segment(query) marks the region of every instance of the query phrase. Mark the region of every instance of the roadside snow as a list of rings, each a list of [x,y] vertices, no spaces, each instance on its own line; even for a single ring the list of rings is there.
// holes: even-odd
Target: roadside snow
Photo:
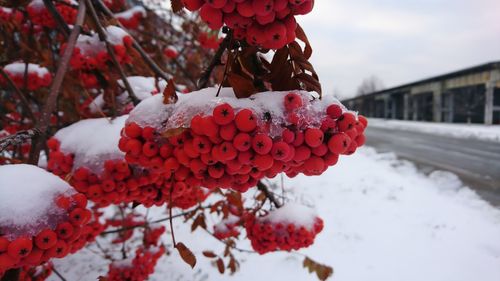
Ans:
[[[315,208],[325,224],[323,232],[319,234],[314,245],[300,252],[319,262],[333,266],[335,271],[333,280],[348,281],[371,280],[398,281],[468,281],[472,280],[491,281],[500,281],[500,212],[481,199],[470,189],[463,186],[453,174],[437,171],[428,176],[418,171],[412,163],[396,159],[395,154],[381,154],[370,148],[361,148],[357,153],[349,157],[341,157],[339,164],[319,177],[299,176],[293,179],[285,179],[285,186],[292,200]],[[189,226],[179,220],[174,223],[176,238],[186,244],[198,258],[198,265],[192,271],[175,253],[160,260],[155,273],[149,280],[241,280],[245,281],[262,280],[318,280],[302,266],[303,257],[287,253],[276,253],[260,256],[256,254],[233,252],[241,263],[241,270],[234,276],[221,276],[207,258],[203,257],[201,251],[210,249],[217,253],[223,252],[223,246],[213,238],[201,230],[191,233]],[[56,262],[56,267],[69,280],[95,280],[99,274],[105,274],[106,264],[88,249]],[[149,213],[151,219],[165,216],[165,209],[153,208]],[[242,241],[239,248],[250,249],[249,241]],[[164,235],[164,242],[169,243],[171,237]],[[100,271],[90,270],[100,266]],[[49,280],[59,280],[54,276]],[[279,184],[280,178],[274,180]]]
[[[448,136],[458,138],[469,138],[490,141],[500,142],[500,125],[494,125],[468,124],[438,123],[418,121],[387,120],[376,118],[370,118],[370,127],[376,127],[409,131],[413,131],[432,134]]]

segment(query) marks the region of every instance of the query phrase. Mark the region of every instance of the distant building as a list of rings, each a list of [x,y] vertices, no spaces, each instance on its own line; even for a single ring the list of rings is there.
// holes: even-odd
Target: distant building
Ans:
[[[497,61],[430,78],[342,101],[346,106],[358,111],[365,116],[390,119],[442,122],[500,124],[500,61]]]

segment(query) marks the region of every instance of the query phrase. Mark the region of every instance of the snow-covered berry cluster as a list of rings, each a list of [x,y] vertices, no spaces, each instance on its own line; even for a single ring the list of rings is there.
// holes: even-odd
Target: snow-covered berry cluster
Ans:
[[[16,24],[18,25],[22,23],[24,18],[23,13],[20,11],[12,8],[4,7],[0,6],[0,24]]]
[[[61,258],[82,248],[89,240],[96,236],[89,235],[95,230],[88,224],[92,217],[92,212],[86,209],[87,199],[83,194],[75,193],[67,183],[38,167],[22,164],[0,166],[0,271],[27,266],[35,266],[46,262],[53,258]],[[31,180],[19,182],[19,177],[24,177]],[[22,200],[26,204],[19,204]]]
[[[121,130],[128,116],[124,115],[111,121],[105,118],[91,119],[82,120],[58,131],[47,143],[50,151],[47,169],[53,173],[63,178],[70,176],[69,182],[77,191],[86,195],[89,199],[101,206],[134,201],[148,203],[153,201],[159,194],[155,185],[163,183],[159,173],[154,173],[144,169],[130,166],[124,159],[124,154],[117,148]]]
[[[127,154],[125,158],[129,164],[133,164],[148,168],[153,167],[167,179],[174,181],[173,191],[190,187],[203,186],[211,190],[217,188],[231,188],[242,193],[256,185],[258,181],[265,177],[272,178],[282,172],[292,177],[300,173],[307,175],[320,175],[330,166],[335,165],[340,154],[350,154],[363,144],[364,123],[353,114],[343,110],[339,103],[320,100],[305,92],[270,92],[257,94],[248,99],[236,99],[230,90],[223,90],[225,97],[215,97],[216,89],[207,89],[184,95],[176,104],[162,105],[162,96],[149,98],[141,103],[131,112],[120,141],[120,149]]]
[[[296,26],[295,15],[304,15],[310,12],[314,5],[314,0],[183,0],[185,7],[191,11],[200,11],[200,16],[207,24],[210,28],[216,30],[221,28],[224,24],[233,30],[237,39],[245,39],[249,44],[269,49],[278,49],[295,40],[296,36],[295,32]]]
[[[142,281],[147,280],[149,275],[153,273],[157,262],[165,252],[163,245],[159,247],[153,247],[148,249],[142,248],[137,249],[136,253],[134,258],[118,261],[114,262],[110,264],[108,273],[107,280],[112,281],[120,281],[127,280]]]
[[[238,217],[231,214],[225,219],[224,219],[215,225],[214,226],[214,235],[217,239],[221,240],[233,237],[237,237],[240,233],[238,229],[239,223],[241,219]]]
[[[81,35],[79,36],[70,61],[71,69],[78,70],[89,70],[98,69],[103,70],[108,62],[112,59],[107,50],[105,42],[100,41],[98,34],[94,32],[91,36],[87,35]],[[127,49],[132,45],[133,39],[126,31],[116,26],[108,26],[105,30],[107,34],[107,37],[115,52],[118,62],[122,64],[131,62],[131,58],[128,54]]]
[[[288,204],[280,208],[272,211],[266,215],[261,217],[257,217],[253,214],[249,214],[245,216],[245,227],[253,249],[260,254],[276,251],[289,251],[307,247],[312,245],[317,234],[323,230],[323,223],[322,219],[316,216],[309,208],[295,204]]]
[[[57,28],[57,23],[51,14],[45,6],[43,0],[33,0],[26,6],[26,10],[28,14],[31,21],[35,24],[43,27],[52,28]],[[78,4],[74,1],[70,0],[63,0],[54,3],[56,9],[66,23],[71,24],[75,23],[77,13],[77,9],[73,6]]]
[[[16,86],[21,89],[26,85],[26,88],[31,91],[35,91],[43,87],[47,87],[51,85],[52,80],[52,76],[48,69],[37,64],[20,62],[15,62],[10,64],[5,65],[3,69]],[[0,85],[6,85],[7,81],[0,75]],[[27,77],[25,77],[25,73],[27,73]]]
[[[124,27],[128,29],[137,29],[140,23],[140,21],[146,17],[146,10],[141,6],[135,6],[125,11],[118,13],[115,14],[115,16]]]

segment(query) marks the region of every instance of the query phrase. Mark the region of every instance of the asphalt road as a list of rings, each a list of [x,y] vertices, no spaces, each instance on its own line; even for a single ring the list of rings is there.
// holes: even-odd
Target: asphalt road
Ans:
[[[376,128],[369,126],[366,132],[367,141],[367,145],[374,147],[381,152],[386,152],[391,151],[396,153],[399,157],[410,160],[416,163],[421,169],[428,170],[438,169],[450,171],[458,175],[462,180],[466,184],[477,191],[479,195],[494,205],[500,206],[500,143],[468,139],[460,139],[423,133],[391,129]]]

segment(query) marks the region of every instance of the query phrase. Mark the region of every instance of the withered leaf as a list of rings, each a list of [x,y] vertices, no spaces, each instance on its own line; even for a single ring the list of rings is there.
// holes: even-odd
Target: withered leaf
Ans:
[[[207,227],[205,220],[205,217],[203,213],[202,213],[198,215],[191,226],[191,228],[192,232],[198,228],[198,227],[202,227],[202,228],[206,229]]]
[[[313,51],[310,43],[304,31],[298,23],[295,31],[296,33],[296,37],[300,40],[305,43],[305,47],[304,52],[305,58],[308,59],[311,57]]]
[[[217,255],[211,251],[204,251],[202,252],[205,257],[209,258],[213,258],[217,257]]]
[[[195,256],[190,249],[185,246],[182,242],[178,242],[175,247],[178,251],[183,261],[190,265],[193,269],[194,268],[196,264],[196,258]]]
[[[223,260],[220,258],[218,258],[216,262],[217,266],[218,269],[221,274],[223,274],[225,271],[225,266]]]
[[[257,92],[257,91],[253,84],[252,80],[243,77],[243,76],[233,73],[229,73],[227,78],[229,83],[234,90],[235,94],[237,98],[247,98],[251,96],[253,94]]]
[[[161,134],[163,137],[168,138],[174,136],[180,135],[182,132],[186,130],[186,128],[180,127],[181,128],[176,128],[167,130]]]
[[[173,79],[169,79],[168,83],[164,91],[163,92],[163,104],[171,104],[176,103],[178,99],[175,88],[175,84]]]
[[[172,11],[175,13],[177,13],[183,9],[184,7],[184,6],[181,0],[172,0],[170,1],[171,3]]]
[[[317,263],[317,262],[313,260],[308,257],[306,257],[303,262],[303,267],[307,268],[309,272],[310,273],[315,272],[319,280],[323,281],[326,280],[333,275],[333,268],[329,266]]]

